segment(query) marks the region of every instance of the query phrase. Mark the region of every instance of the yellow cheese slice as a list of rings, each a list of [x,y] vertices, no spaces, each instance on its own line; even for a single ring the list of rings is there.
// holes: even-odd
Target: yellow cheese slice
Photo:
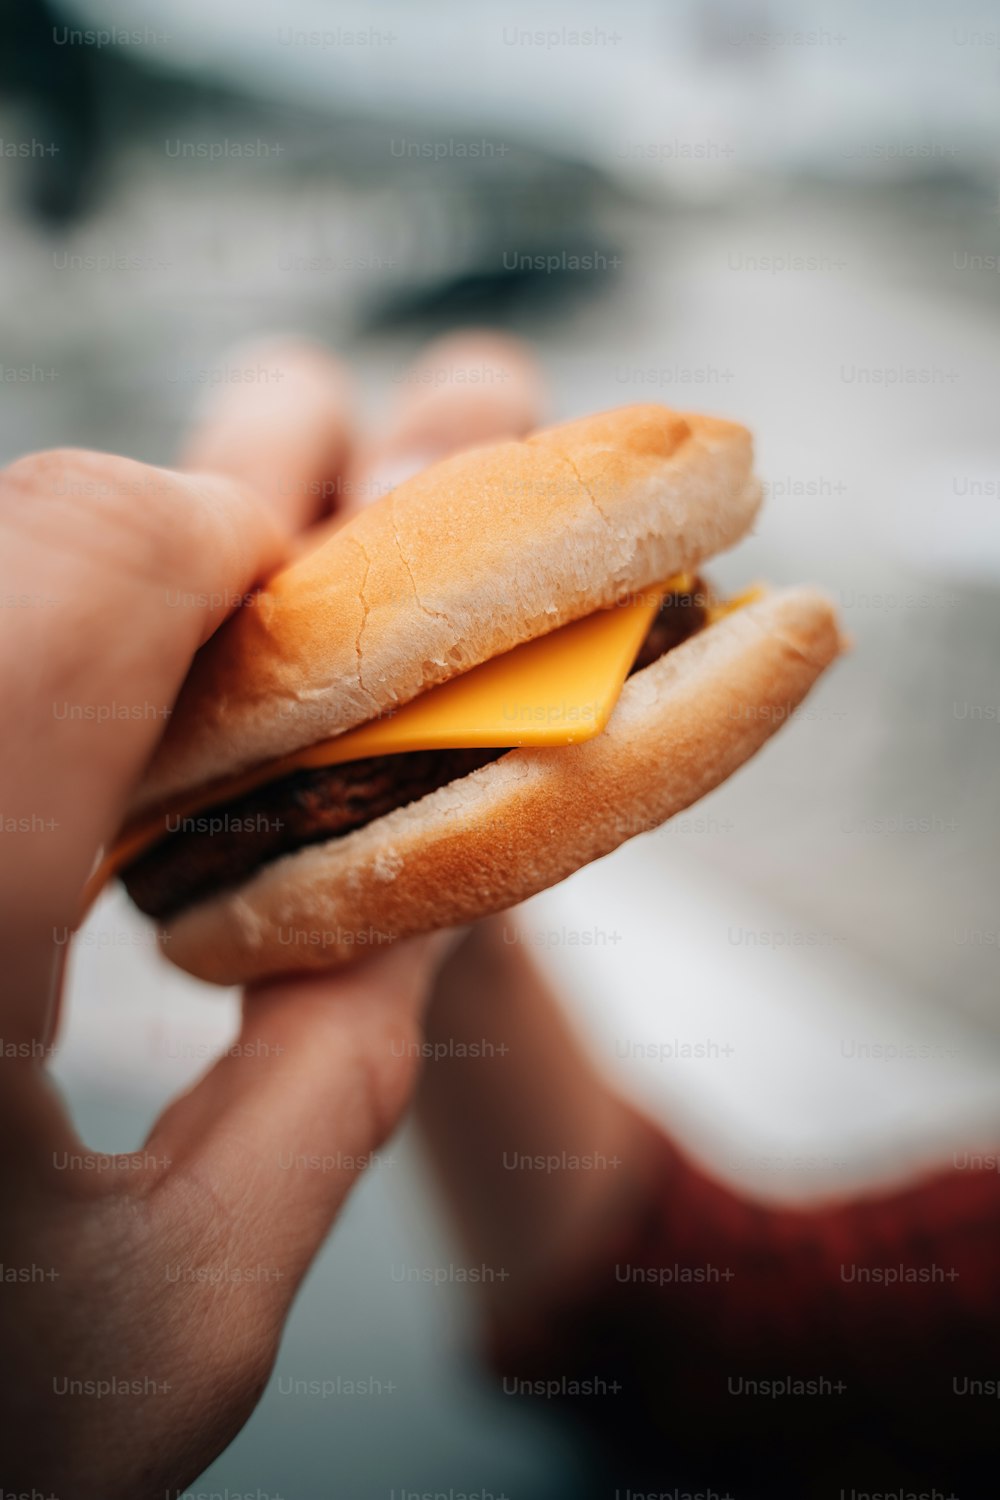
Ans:
[[[658,592],[584,618],[521,645],[431,689],[387,715],[351,730],[324,744],[310,748],[320,757],[311,761],[309,749],[298,756],[298,765],[331,765],[369,756],[433,749],[567,745],[599,734],[607,723],[632,664],[656,614],[662,595]]]
[[[691,575],[678,575],[651,591],[530,640],[421,695],[391,713],[233,777],[193,791],[129,825],[91,878],[86,896],[91,899],[109,877],[165,835],[168,822],[220,805],[298,770],[323,768],[362,758],[418,750],[480,747],[563,746],[588,739],[603,731],[665,593],[687,593],[694,587]]]

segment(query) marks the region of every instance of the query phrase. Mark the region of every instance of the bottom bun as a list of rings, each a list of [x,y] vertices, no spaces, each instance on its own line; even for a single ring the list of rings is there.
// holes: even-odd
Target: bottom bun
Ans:
[[[653,829],[724,781],[775,732],[842,648],[833,605],[815,589],[797,588],[772,593],[729,614],[628,679],[605,731],[584,743],[559,749],[516,749],[478,770],[341,838],[308,847],[268,865],[246,883],[183,912],[164,929],[163,942],[172,961],[200,978],[226,984],[347,963],[403,937],[472,921],[531,897],[643,831]]]

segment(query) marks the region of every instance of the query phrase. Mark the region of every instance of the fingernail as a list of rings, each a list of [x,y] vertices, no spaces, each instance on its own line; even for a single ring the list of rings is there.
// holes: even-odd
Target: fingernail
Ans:
[[[356,500],[359,505],[367,505],[379,499],[442,457],[441,450],[429,450],[410,451],[389,455],[372,469],[369,474],[360,481]]]

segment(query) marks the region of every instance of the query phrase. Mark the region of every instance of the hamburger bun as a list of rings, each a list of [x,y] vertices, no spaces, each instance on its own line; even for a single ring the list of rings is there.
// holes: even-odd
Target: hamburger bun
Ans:
[[[643,831],[651,830],[721,783],[749,758],[791,713],[841,648],[834,607],[818,590],[797,588],[775,592],[728,615],[628,679],[606,730],[581,744],[555,749],[519,749],[344,837],[306,848],[264,867],[245,884],[185,911],[164,929],[165,950],[173,961],[199,977],[221,983],[244,982],[275,974],[342,964],[397,938],[474,920],[532,896]]]
[[[176,795],[350,729],[515,646],[687,570],[738,541],[750,526],[760,503],[760,487],[753,478],[751,435],[738,424],[643,404],[590,417],[448,458],[404,483],[334,532],[327,542],[284,569],[226,623],[198,655],[157,752],[130,808],[132,815]]]
[[[221,806],[234,779],[384,715],[437,685],[521,644],[696,568],[746,533],[760,504],[749,433],[735,423],[643,405],[594,416],[446,459],[398,487],[273,577],[201,650],[130,814],[133,828],[188,799]],[[186,904],[163,905],[167,956],[199,977],[227,984],[344,963],[398,938],[477,919],[527,898],[693,803],[749,758],[798,704],[841,647],[834,609],[822,593],[803,588],[769,593],[711,621],[628,678],[605,730],[575,745],[499,750],[476,770],[450,765],[444,781],[362,824],[260,863],[246,849],[242,873],[223,889],[209,879]]]

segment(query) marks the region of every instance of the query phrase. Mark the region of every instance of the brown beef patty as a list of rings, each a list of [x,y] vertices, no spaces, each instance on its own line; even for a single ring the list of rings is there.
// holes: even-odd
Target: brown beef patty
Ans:
[[[170,918],[185,907],[248,878],[261,866],[305,846],[342,836],[465,775],[507,753],[506,749],[486,748],[403,752],[293,773],[202,813],[167,820],[167,835],[126,868],[121,876],[133,901],[143,912],[160,919]],[[692,594],[666,596],[630,670],[642,670],[704,625],[708,595],[699,580]]]

